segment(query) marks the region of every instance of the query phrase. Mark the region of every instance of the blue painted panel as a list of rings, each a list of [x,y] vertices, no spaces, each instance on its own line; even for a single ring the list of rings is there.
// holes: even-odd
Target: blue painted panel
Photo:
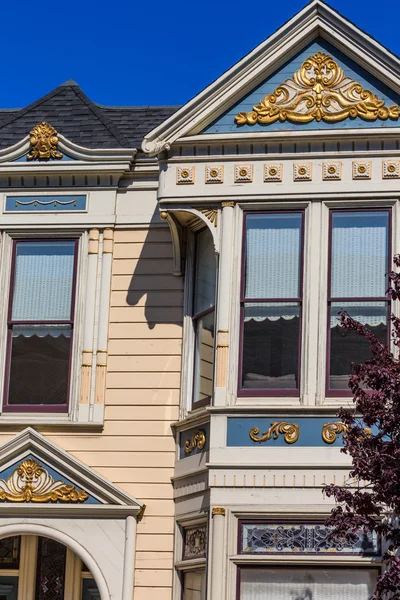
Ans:
[[[86,210],[86,195],[66,195],[43,196],[34,195],[30,196],[6,196],[5,212],[55,212],[78,211],[82,211]]]
[[[337,435],[336,440],[331,444],[327,444],[322,437],[322,432],[323,426],[327,423],[332,423],[339,420],[334,417],[297,417],[289,416],[285,418],[269,417],[229,417],[227,429],[227,446],[246,447],[281,446],[306,447],[323,446],[325,447],[342,445],[342,435]],[[285,442],[284,435],[280,434],[277,439],[273,439],[263,442],[256,442],[251,439],[249,433],[252,428],[257,427],[260,432],[259,437],[270,428],[273,422],[278,422],[283,421],[297,424],[299,428],[299,438],[295,443],[290,445]]]
[[[299,124],[287,122],[276,122],[272,124],[236,125],[234,118],[238,112],[249,112],[268,94],[273,93],[276,88],[286,80],[293,77],[293,75],[307,58],[319,51],[329,54],[342,68],[346,76],[355,79],[366,89],[368,89],[385,100],[386,105],[400,104],[400,97],[340,51],[324,40],[319,39],[310,44],[271,76],[231,108],[201,133],[222,133],[253,132],[269,130],[274,131],[318,129],[325,129],[387,127],[400,126],[400,120],[395,121],[390,119],[384,121],[380,120],[369,122],[358,117],[354,119],[349,118],[335,124],[330,123],[313,121],[307,124]]]
[[[27,153],[11,162],[27,162],[31,164],[53,162],[71,161],[78,160],[64,153],[62,159],[44,159],[28,160],[27,157],[29,153],[28,151]]]
[[[180,435],[180,439],[179,458],[182,459],[190,457],[199,454],[208,450],[209,446],[209,437],[210,427],[209,423],[206,423],[191,429],[183,431]],[[185,452],[185,444],[187,441],[191,441],[193,435],[200,430],[204,431],[206,440],[204,447],[200,450],[197,446],[189,453]]]
[[[42,461],[32,454],[25,457],[23,460],[29,459],[33,459],[45,469],[51,476],[55,481],[62,480],[65,484],[70,485],[76,485],[62,474],[55,470],[53,468],[43,461]],[[0,472],[0,479],[5,480],[5,482],[22,462],[23,461],[19,460],[7,468]],[[100,504],[99,500],[92,496],[88,496],[90,497],[81,504]],[[82,489],[77,487],[78,490]]]

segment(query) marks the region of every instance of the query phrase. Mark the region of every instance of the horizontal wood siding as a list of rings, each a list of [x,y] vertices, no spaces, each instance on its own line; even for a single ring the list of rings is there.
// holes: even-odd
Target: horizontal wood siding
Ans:
[[[178,419],[182,336],[182,279],[172,276],[172,250],[169,229],[150,230],[117,230],[115,236],[109,335],[109,350],[104,430],[100,432],[54,431],[42,430],[47,437],[146,505],[144,517],[138,525],[135,579],[135,600],[171,600],[172,590],[174,511],[171,480],[174,465],[175,447],[170,425]],[[0,443],[12,438],[15,432],[0,433]]]

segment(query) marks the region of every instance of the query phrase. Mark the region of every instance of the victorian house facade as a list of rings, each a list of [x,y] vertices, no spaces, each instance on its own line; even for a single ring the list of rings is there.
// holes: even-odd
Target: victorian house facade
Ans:
[[[400,60],[321,0],[313,0],[303,10],[183,107],[104,107],[91,102],[74,82],[68,82],[23,110],[0,110],[0,403],[0,599],[15,600],[219,600],[288,600],[369,599],[380,567],[380,541],[363,535],[351,545],[330,540],[324,522],[333,504],[322,495],[325,484],[347,482],[350,462],[340,451],[344,428],[335,415],[339,406],[352,401],[347,386],[351,363],[368,357],[368,346],[340,330],[336,316],[342,307],[389,342],[389,303],[386,278],[392,255],[400,250]]]

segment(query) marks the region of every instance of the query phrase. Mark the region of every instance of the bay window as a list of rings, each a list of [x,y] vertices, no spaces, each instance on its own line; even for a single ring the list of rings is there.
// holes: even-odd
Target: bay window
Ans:
[[[338,396],[349,394],[348,385],[352,362],[361,363],[370,357],[369,341],[353,332],[345,331],[341,328],[337,315],[342,309],[358,321],[369,327],[382,342],[387,343],[389,336],[390,303],[386,293],[388,286],[388,273],[390,266],[390,210],[366,209],[362,210],[332,210],[330,216],[330,258],[328,288],[328,324],[327,394]]]
[[[75,280],[76,276],[77,246],[77,239],[59,239],[33,240],[14,240],[8,322],[8,335],[4,411],[27,411],[68,412],[68,402],[74,311]]]
[[[192,316],[193,329],[195,338],[194,367],[193,398],[192,407],[196,408],[210,403],[213,385],[214,353],[215,325],[216,264],[213,241],[210,231],[206,229],[198,232],[196,236],[193,311]]]
[[[302,292],[302,268],[304,211],[280,211],[282,212],[245,213],[244,222],[244,239],[241,306],[240,394],[249,396],[258,395],[299,395]]]

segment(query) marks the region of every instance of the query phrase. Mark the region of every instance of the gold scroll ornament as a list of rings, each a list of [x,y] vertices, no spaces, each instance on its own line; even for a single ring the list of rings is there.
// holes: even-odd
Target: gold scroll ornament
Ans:
[[[325,443],[329,444],[333,444],[336,440],[338,435],[342,434],[344,438],[348,431],[348,426],[342,422],[337,421],[324,424],[322,430],[322,438]],[[363,435],[366,437],[372,437],[372,432],[370,428],[363,428]]]
[[[30,138],[31,150],[27,157],[28,160],[43,159],[60,159],[63,157],[63,153],[58,152],[58,141],[57,131],[49,124],[43,121],[43,122],[35,126],[30,132]]]
[[[7,480],[0,480],[0,500],[11,502],[28,502],[43,503],[60,501],[73,503],[78,502],[83,502],[88,498],[88,494],[83,491],[78,491],[74,486],[61,481],[55,481],[51,475],[40,465],[32,459],[26,459],[16,468]]]
[[[277,439],[280,434],[284,434],[284,439],[287,444],[293,444],[298,440],[299,436],[299,429],[298,425],[294,423],[289,423],[284,421],[282,422],[273,422],[268,430],[260,435],[260,437],[256,437],[260,434],[259,428],[255,427],[250,430],[249,435],[252,440],[259,443],[273,439]]]
[[[368,121],[393,119],[397,120],[400,115],[399,105],[385,106],[385,101],[369,90],[364,89],[360,83],[350,78],[345,76],[343,69],[329,56],[319,51],[305,60],[298,71],[294,73],[293,78],[285,81],[249,112],[240,112],[235,118],[237,125],[269,124],[279,121],[290,121],[294,123],[308,123],[314,120],[335,123],[348,118],[360,117]]]
[[[200,451],[204,448],[206,441],[205,430],[199,430],[194,433],[191,439],[186,441],[184,445],[185,453],[189,454],[197,447]]]

